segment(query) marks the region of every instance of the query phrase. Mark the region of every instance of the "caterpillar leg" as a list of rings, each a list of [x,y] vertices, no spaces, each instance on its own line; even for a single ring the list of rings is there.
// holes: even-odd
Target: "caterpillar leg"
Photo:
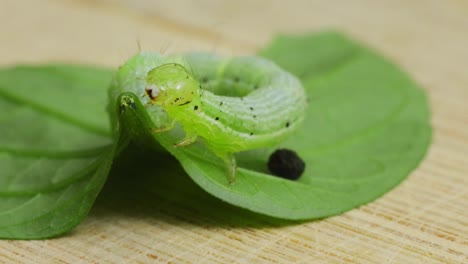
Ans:
[[[169,122],[169,125],[165,126],[166,127],[156,128],[151,130],[152,133],[158,133],[167,131],[172,130],[175,126],[175,120],[172,120],[170,124]]]
[[[235,182],[237,165],[236,162],[234,154],[230,153],[226,153],[228,154],[219,155],[224,161],[226,165],[227,171],[228,169],[229,183],[231,184]]]
[[[182,140],[175,144],[174,143],[174,147],[184,147],[192,144],[197,140],[197,136],[195,135],[186,135]]]

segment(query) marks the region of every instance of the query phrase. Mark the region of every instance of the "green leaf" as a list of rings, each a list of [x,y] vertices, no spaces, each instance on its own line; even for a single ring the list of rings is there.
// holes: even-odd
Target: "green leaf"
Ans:
[[[87,214],[106,179],[115,151],[115,145],[110,137],[110,127],[105,109],[107,90],[113,73],[109,70],[92,67],[61,65],[37,66],[22,66],[0,70],[0,238],[23,239],[33,239],[55,236],[68,231],[81,222]]]
[[[279,146],[237,154],[239,168],[235,184],[229,185],[223,163],[200,142],[187,148],[173,148],[173,143],[179,140],[183,134],[180,129],[166,133],[150,134],[151,129],[156,126],[135,94],[125,93],[111,99],[110,110],[114,130],[112,139],[106,110],[108,86],[112,75],[110,70],[86,66],[54,65],[33,67],[25,66],[0,70],[0,238],[27,239],[51,237],[67,232],[82,221],[89,211],[106,179],[113,159],[128,143],[131,138],[139,140],[153,152],[159,152],[162,146],[176,157],[189,175],[201,188],[224,201],[261,214],[287,219],[313,219],[337,214],[379,197],[403,180],[418,164],[429,146],[431,133],[427,103],[424,94],[402,71],[375,53],[336,33],[324,33],[316,35],[280,37],[259,54],[271,59],[301,78],[310,99],[307,118],[301,131]],[[174,198],[178,188],[186,188],[179,169],[175,173],[166,158],[145,157],[145,153],[137,158],[142,168],[135,171],[131,161],[125,163],[121,174],[125,176],[131,171],[144,176],[141,182],[164,184],[163,195]],[[297,151],[307,164],[306,172],[299,181],[290,181],[268,175],[266,164],[269,154],[277,147],[286,147]],[[166,178],[154,182],[149,174]]]
[[[300,77],[307,91],[310,103],[303,128],[285,143],[273,148],[241,153],[237,155],[239,166],[235,184],[229,185],[223,162],[214,155],[200,143],[186,148],[174,148],[172,144],[181,138],[181,131],[149,135],[150,129],[155,127],[136,95],[125,93],[114,99],[114,120],[120,119],[120,124],[137,137],[144,137],[147,144],[154,144],[154,139],[177,158],[191,178],[206,191],[227,202],[259,213],[285,219],[313,219],[334,215],[371,201],[384,194],[404,179],[418,164],[425,154],[430,142],[431,133],[427,103],[424,94],[402,71],[382,57],[336,33],[324,33],[315,35],[295,36],[281,36],[274,40],[271,45],[260,53]],[[266,164],[269,154],[278,146],[296,150],[306,163],[306,171],[298,181],[291,181],[267,175]]]

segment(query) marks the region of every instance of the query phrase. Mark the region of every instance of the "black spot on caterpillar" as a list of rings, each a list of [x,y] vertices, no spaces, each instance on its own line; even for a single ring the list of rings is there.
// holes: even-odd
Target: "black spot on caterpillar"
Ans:
[[[184,103],[179,105],[180,106],[186,105],[192,102],[190,101],[188,101]]]

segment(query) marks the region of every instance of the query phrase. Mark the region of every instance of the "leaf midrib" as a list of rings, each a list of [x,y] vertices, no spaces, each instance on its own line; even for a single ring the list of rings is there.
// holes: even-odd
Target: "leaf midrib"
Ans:
[[[24,149],[17,149],[0,147],[0,153],[5,153],[9,154],[13,156],[39,158],[51,158],[58,159],[81,158],[86,158],[98,156],[111,147],[111,144],[110,144],[99,147],[81,150],[59,151],[44,150]]]
[[[70,115],[64,114],[49,108],[39,103],[28,100],[13,93],[6,91],[6,89],[0,86],[0,96],[9,101],[16,104],[20,104],[25,105],[31,108],[40,113],[55,119],[79,128],[91,133],[106,137],[111,137],[111,132],[108,130],[101,127],[95,126],[81,120]]]
[[[103,157],[97,159],[87,166],[81,170],[75,173],[71,176],[57,183],[48,185],[47,187],[32,189],[25,190],[21,191],[0,191],[0,197],[14,197],[29,196],[53,192],[64,188],[78,181],[84,179],[88,175],[94,171],[92,170],[96,170],[106,157],[104,154]]]

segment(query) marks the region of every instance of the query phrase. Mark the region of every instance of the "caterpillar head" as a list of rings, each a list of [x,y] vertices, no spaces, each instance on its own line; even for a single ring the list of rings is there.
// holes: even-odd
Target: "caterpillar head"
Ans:
[[[164,106],[178,106],[185,105],[191,102],[198,93],[199,84],[187,70],[182,65],[175,63],[171,63],[169,64],[165,64],[157,67],[148,72],[146,79],[147,85],[145,88],[146,93],[150,98],[153,104]]]

